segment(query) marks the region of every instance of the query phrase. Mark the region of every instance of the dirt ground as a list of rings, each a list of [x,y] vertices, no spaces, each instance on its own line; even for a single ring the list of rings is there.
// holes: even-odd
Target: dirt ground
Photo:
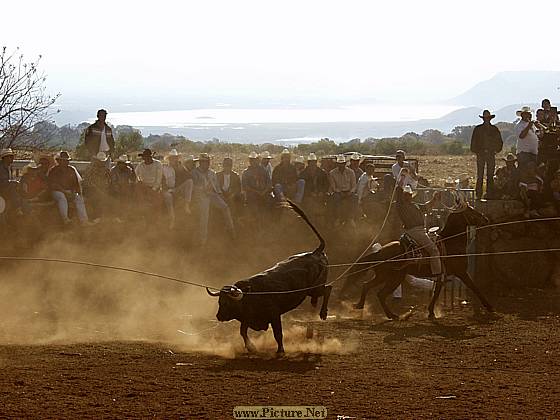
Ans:
[[[0,417],[23,418],[149,417],[166,418],[229,419],[235,405],[325,405],[330,419],[340,415],[362,418],[558,418],[560,402],[560,313],[558,292],[533,291],[528,293],[493,299],[500,314],[495,318],[474,318],[468,306],[446,313],[435,322],[429,322],[420,311],[407,321],[390,322],[377,315],[358,316],[334,310],[327,321],[298,322],[297,317],[285,321],[287,355],[276,360],[270,331],[257,345],[264,353],[250,356],[241,351],[239,336],[235,335],[236,325],[223,324],[200,333],[197,340],[211,344],[217,338],[227,334],[235,344],[235,354],[211,354],[213,350],[187,351],[181,342],[185,332],[172,331],[177,335],[171,340],[158,340],[158,333],[127,341],[105,341],[98,327],[75,324],[81,332],[75,344],[0,345]],[[302,325],[314,325],[314,339],[304,339],[305,329]],[[48,332],[34,330],[37,339]],[[32,329],[33,319],[21,328]]]

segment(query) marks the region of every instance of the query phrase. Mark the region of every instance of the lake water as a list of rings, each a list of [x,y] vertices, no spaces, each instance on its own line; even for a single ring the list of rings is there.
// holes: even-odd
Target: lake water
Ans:
[[[382,122],[389,121],[400,122],[439,118],[459,108],[458,107],[443,105],[396,105],[353,106],[346,106],[337,108],[315,109],[300,109],[294,108],[272,109],[236,109],[223,105],[215,108],[169,111],[111,113],[108,118],[112,124],[123,125],[180,128],[198,128],[228,126],[239,124],[263,124],[280,123],[284,124],[295,123],[372,122]],[[230,127],[242,131],[243,127]]]

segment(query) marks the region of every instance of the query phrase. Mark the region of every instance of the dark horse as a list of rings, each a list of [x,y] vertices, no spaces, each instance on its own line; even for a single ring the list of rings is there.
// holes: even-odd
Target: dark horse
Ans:
[[[400,319],[388,307],[385,300],[404,280],[407,273],[419,276],[431,276],[429,260],[419,261],[399,261],[399,259],[407,259],[412,257],[398,240],[384,245],[380,250],[364,255],[349,271],[346,282],[342,289],[341,294],[352,283],[365,274],[371,266],[375,272],[375,277],[363,284],[361,296],[359,302],[353,306],[357,309],[363,309],[368,291],[376,285],[383,285],[377,295],[385,314],[391,319]],[[444,244],[445,253],[440,250],[440,254],[455,255],[464,255],[466,251],[468,226],[481,226],[488,223],[488,219],[481,213],[466,204],[460,211],[450,213],[444,227],[438,234],[438,242]],[[456,275],[475,294],[488,311],[493,312],[493,308],[474,283],[467,271],[468,258],[464,256],[441,259],[446,275]],[[434,319],[434,307],[443,286],[443,282],[437,280],[429,308],[429,318]]]

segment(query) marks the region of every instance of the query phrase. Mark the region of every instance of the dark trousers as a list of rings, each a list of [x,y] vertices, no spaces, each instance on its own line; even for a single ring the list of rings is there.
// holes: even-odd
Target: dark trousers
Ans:
[[[493,179],[495,167],[495,154],[491,152],[485,152],[477,154],[477,175],[476,190],[475,190],[477,198],[481,198],[483,189],[484,170],[486,166],[486,191],[488,192],[492,190],[493,186]]]

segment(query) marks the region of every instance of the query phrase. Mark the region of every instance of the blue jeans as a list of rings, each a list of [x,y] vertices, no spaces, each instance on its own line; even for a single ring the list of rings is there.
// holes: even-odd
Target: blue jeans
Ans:
[[[84,201],[82,196],[74,192],[68,191],[52,191],[52,196],[58,207],[59,213],[63,220],[65,222],[69,221],[68,214],[68,198],[72,199],[75,205],[78,218],[80,222],[84,222],[88,221],[88,216],[86,210]]]

